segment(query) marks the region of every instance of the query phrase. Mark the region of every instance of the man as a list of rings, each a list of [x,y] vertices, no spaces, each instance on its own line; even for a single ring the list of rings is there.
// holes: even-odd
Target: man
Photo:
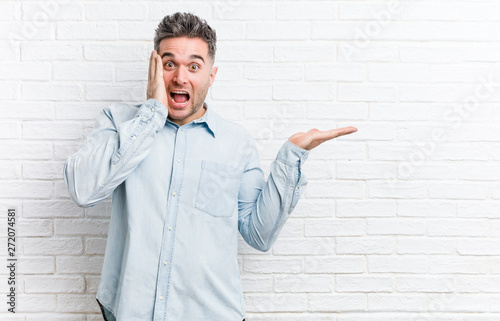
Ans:
[[[238,230],[249,245],[261,251],[269,250],[296,204],[306,184],[300,168],[311,149],[327,140],[356,131],[353,127],[323,131],[313,130],[292,135],[280,149],[266,183],[260,167],[256,144],[244,128],[224,120],[203,102],[218,70],[214,65],[216,42],[216,34],[206,22],[191,14],[176,13],[165,17],[158,26],[154,42],[155,49],[150,56],[147,101],[139,105],[115,104],[103,110],[96,122],[94,130],[83,147],[68,159],[64,168],[64,176],[71,196],[79,206],[92,206],[112,194],[112,209],[106,250],[99,288],[96,298],[106,320],[144,321],[151,320],[198,321],[241,321],[245,313],[237,256]]]

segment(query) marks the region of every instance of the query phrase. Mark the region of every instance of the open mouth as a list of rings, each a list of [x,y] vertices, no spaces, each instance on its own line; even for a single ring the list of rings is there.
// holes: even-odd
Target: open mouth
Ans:
[[[170,97],[173,102],[177,104],[187,104],[190,98],[190,96],[187,92],[183,91],[171,91],[170,93]]]

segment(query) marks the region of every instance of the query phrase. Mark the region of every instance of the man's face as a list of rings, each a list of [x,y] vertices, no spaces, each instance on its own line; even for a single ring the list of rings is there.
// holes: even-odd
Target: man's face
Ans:
[[[160,43],[158,54],[162,57],[163,71],[163,76],[166,88],[168,99],[168,118],[179,125],[183,125],[201,117],[205,111],[203,105],[209,88],[213,83],[217,71],[217,67],[213,67],[213,61],[208,54],[208,45],[200,38],[194,38],[180,37],[176,38],[163,39]]]

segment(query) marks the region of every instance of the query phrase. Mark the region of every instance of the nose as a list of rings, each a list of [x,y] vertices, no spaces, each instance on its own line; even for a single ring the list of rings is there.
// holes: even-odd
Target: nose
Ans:
[[[182,85],[187,83],[187,70],[186,70],[183,68],[178,68],[174,76],[173,81],[178,84]]]

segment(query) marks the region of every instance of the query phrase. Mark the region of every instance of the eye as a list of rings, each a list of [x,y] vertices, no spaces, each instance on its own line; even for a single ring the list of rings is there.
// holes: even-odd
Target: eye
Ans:
[[[166,62],[164,65],[165,67],[169,69],[174,68],[175,64],[174,66],[174,63],[169,61],[170,62]]]
[[[197,70],[201,67],[200,66],[196,64],[193,64],[188,67],[192,70]]]

